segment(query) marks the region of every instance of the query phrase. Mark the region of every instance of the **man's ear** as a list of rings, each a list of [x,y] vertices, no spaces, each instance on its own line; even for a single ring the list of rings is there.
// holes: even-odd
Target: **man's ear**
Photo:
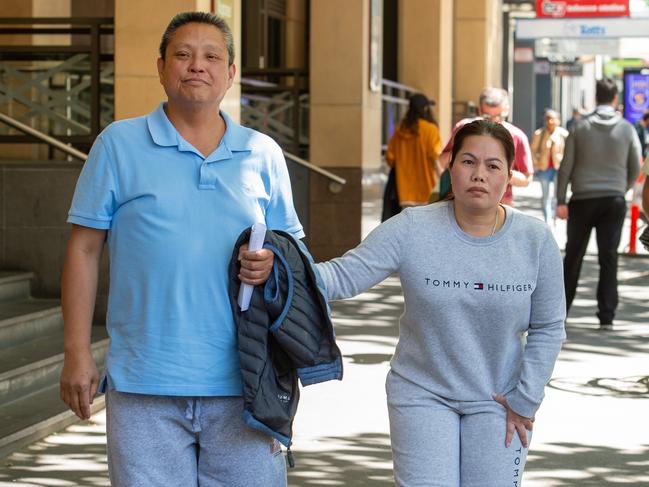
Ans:
[[[228,67],[228,89],[232,86],[236,73],[236,66],[234,63]]]
[[[158,58],[157,61],[157,67],[160,83],[162,84],[163,79],[163,75],[164,65],[165,62],[163,58]]]

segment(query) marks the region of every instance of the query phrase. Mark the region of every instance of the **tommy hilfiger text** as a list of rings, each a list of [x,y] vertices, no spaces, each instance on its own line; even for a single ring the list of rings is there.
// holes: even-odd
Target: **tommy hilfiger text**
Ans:
[[[453,289],[466,289],[478,291],[507,292],[526,292],[534,290],[532,284],[526,283],[525,284],[513,283],[506,284],[502,283],[476,282],[472,281],[448,280],[429,278],[424,278],[426,286],[430,286]]]

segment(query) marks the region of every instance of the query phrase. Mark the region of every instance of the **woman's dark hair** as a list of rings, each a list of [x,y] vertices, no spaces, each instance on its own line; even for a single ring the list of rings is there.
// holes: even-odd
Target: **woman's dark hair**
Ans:
[[[199,12],[194,11],[190,12],[182,12],[173,17],[164,32],[162,36],[159,48],[160,57],[165,60],[166,49],[170,41],[177,29],[189,23],[199,23],[211,25],[217,28],[223,35],[226,43],[228,54],[228,65],[231,66],[234,62],[235,57],[233,36],[230,28],[226,22],[219,16],[206,12]]]
[[[409,105],[407,113],[401,123],[402,128],[417,133],[418,131],[418,120],[423,119],[436,125],[438,124],[434,117],[431,110],[431,103],[425,95],[418,93],[413,95],[409,99]]]
[[[472,122],[468,123],[458,130],[454,137],[452,153],[449,167],[452,167],[457,155],[461,149],[465,138],[472,136],[488,136],[497,140],[501,145],[505,153],[507,165],[507,170],[510,171],[515,157],[515,147],[513,139],[510,133],[502,124],[482,119],[479,119]]]

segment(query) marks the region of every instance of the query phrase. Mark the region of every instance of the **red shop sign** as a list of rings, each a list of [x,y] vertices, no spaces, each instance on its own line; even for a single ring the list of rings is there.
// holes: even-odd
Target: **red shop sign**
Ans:
[[[588,17],[622,17],[629,16],[629,0],[536,0],[536,13],[538,18],[565,18]]]

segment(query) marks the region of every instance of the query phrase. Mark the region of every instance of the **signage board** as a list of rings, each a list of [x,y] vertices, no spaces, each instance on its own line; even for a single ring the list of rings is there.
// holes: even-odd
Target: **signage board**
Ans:
[[[516,19],[515,35],[517,39],[558,38],[577,38],[586,39],[609,38],[638,37],[647,37],[649,32],[649,18],[611,18],[603,19]]]
[[[641,119],[644,112],[649,110],[649,68],[641,69],[625,69],[623,77],[624,81],[624,116],[629,122],[633,124]]]
[[[582,64],[578,63],[554,63],[555,73],[556,76],[576,76],[578,77],[583,75],[583,68]]]
[[[537,18],[572,18],[595,17],[628,17],[630,12],[629,5],[629,0],[536,0],[536,12]]]

